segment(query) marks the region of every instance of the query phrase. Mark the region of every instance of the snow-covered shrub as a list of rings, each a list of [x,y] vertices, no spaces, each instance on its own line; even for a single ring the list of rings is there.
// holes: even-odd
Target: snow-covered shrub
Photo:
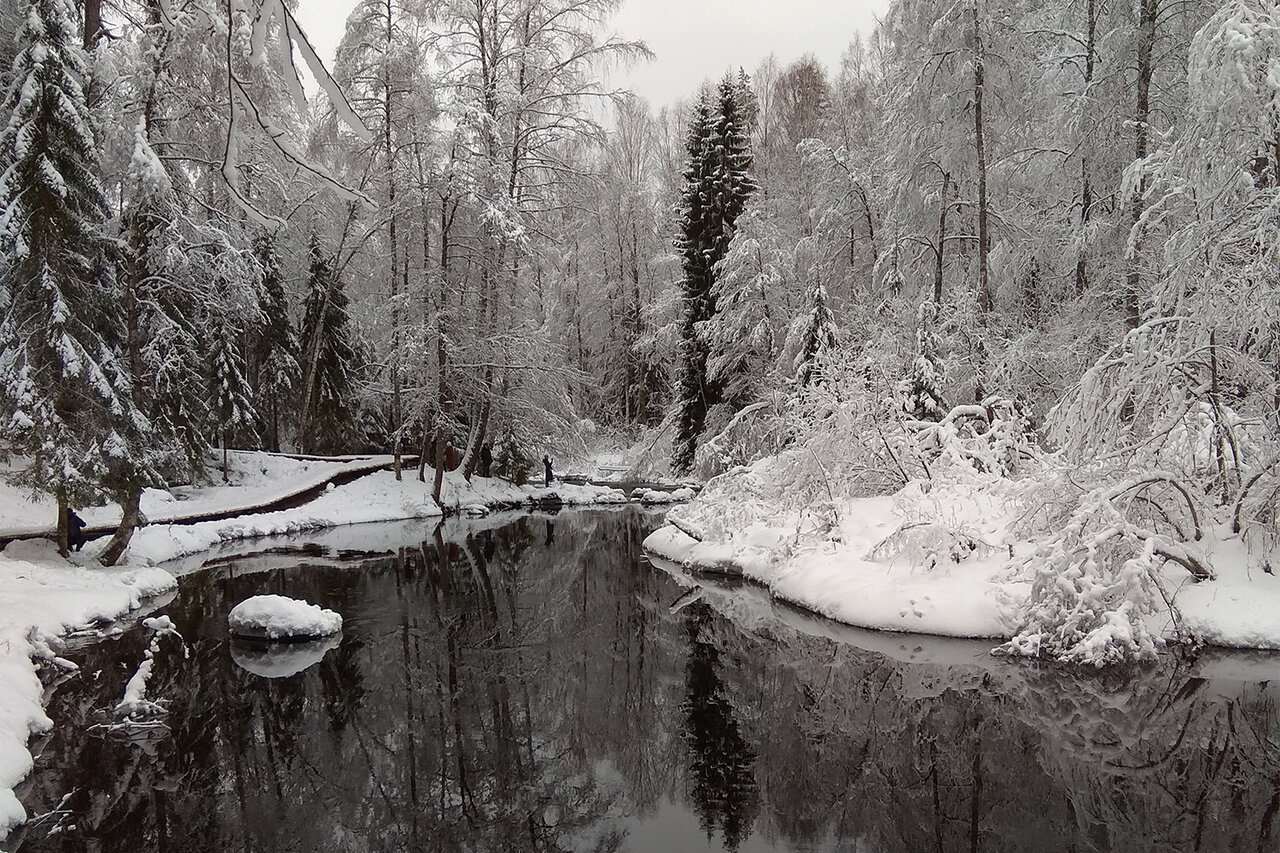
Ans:
[[[710,438],[704,439],[695,452],[695,472],[700,478],[708,479],[736,467],[748,464],[765,456],[776,454],[788,443],[790,434],[780,404],[785,402],[777,395],[772,395],[768,398],[748,405],[732,416],[728,423]]]
[[[979,405],[963,405],[955,407],[936,423],[928,421],[907,421],[905,426],[913,438],[914,449],[926,465],[963,465],[978,472],[1012,476],[1019,472],[1026,461],[1035,458],[1039,452],[1027,414],[1019,403],[998,397],[989,397]]]
[[[1172,473],[1153,472],[1116,482],[1114,470],[1094,472],[1101,485],[1063,500],[1060,490],[1073,487],[1073,477],[1065,469],[1058,480],[1047,474],[1036,496],[1045,499],[1043,515],[1034,512],[1026,527],[1048,532],[1034,553],[1011,570],[1032,580],[1032,592],[1018,614],[1014,638],[1000,649],[1005,653],[1097,665],[1152,659],[1161,641],[1148,630],[1145,616],[1166,607],[1176,619],[1176,609],[1163,588],[1159,572],[1169,560],[1182,566],[1197,580],[1213,576],[1194,543],[1201,538],[1203,509],[1194,492]]]

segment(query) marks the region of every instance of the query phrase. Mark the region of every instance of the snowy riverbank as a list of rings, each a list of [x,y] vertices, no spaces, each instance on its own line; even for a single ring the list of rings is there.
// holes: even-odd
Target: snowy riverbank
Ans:
[[[891,496],[838,499],[833,506],[804,505],[788,508],[778,502],[770,484],[778,482],[778,459],[772,458],[714,479],[694,502],[671,510],[667,523],[643,543],[650,553],[687,568],[739,576],[762,585],[775,598],[858,628],[960,637],[1006,639],[1014,637],[1036,580],[1037,551],[1049,536],[1028,536],[1019,525],[1031,509],[1032,485],[991,475],[940,476],[928,483],[916,479]],[[1209,645],[1251,649],[1280,649],[1280,579],[1247,553],[1241,538],[1224,523],[1206,526],[1196,552],[1216,577],[1198,582],[1181,566],[1170,561],[1155,569],[1151,597],[1157,604],[1141,616],[1152,637],[1170,639],[1179,634]],[[1138,642],[1128,621],[1105,616],[1108,607],[1125,613],[1129,588],[1097,590],[1093,616],[1102,613],[1102,628],[1093,635],[1100,655],[1111,641]],[[1063,582],[1079,583],[1078,575]]]
[[[13,790],[32,769],[29,741],[52,727],[42,708],[43,687],[37,667],[52,667],[51,672],[70,667],[56,657],[65,636],[98,629],[164,601],[154,598],[177,588],[173,575],[153,564],[196,553],[221,543],[274,534],[301,532],[368,522],[439,518],[448,510],[528,507],[549,504],[582,505],[627,503],[626,495],[614,488],[556,483],[546,488],[476,477],[469,483],[456,471],[445,474],[441,508],[432,498],[432,470],[423,484],[410,469],[397,481],[391,471],[377,471],[328,490],[318,498],[296,508],[255,514],[253,508],[310,489],[352,466],[373,466],[384,460],[300,460],[260,453],[234,453],[231,484],[183,490],[181,500],[171,493],[149,491],[144,510],[162,518],[236,514],[233,518],[187,524],[152,523],[136,532],[123,567],[104,569],[95,560],[106,539],[93,541],[64,561],[46,539],[12,542],[0,556],[0,839],[27,817]],[[6,486],[0,493],[0,536],[40,530],[54,514],[51,503],[30,501],[20,491]],[[98,507],[83,513],[92,524],[118,518],[118,507]]]

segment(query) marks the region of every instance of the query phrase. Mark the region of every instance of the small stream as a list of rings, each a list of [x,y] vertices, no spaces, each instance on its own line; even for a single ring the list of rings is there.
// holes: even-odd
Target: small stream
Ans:
[[[0,846],[7,851],[299,851],[904,851],[1280,850],[1280,655],[1209,653],[1144,669],[1080,672],[991,658],[986,643],[856,631],[774,603],[757,587],[699,578],[649,563],[640,544],[662,514],[631,507],[489,518],[356,526],[300,537],[263,540],[171,567],[182,575],[177,595],[154,611],[169,615],[186,639],[189,656],[164,643],[148,695],[167,704],[166,726],[125,733],[106,725],[149,640],[139,623],[112,639],[74,645],[66,653],[82,670],[53,692],[47,709],[58,727],[41,743],[35,772],[17,792],[35,819]],[[267,591],[303,598],[342,613],[345,630],[331,642],[279,648],[234,645],[227,637],[226,614],[240,599]]]

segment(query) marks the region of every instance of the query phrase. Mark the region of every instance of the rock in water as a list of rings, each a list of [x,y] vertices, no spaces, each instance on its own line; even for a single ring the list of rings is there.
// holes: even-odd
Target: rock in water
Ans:
[[[233,637],[263,640],[299,640],[331,635],[341,631],[342,617],[335,612],[301,600],[278,595],[260,595],[249,598],[235,606],[228,615],[228,626]]]

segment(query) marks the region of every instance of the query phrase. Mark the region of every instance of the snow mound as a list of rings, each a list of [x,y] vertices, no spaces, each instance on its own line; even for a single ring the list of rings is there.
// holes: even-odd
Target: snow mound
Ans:
[[[485,504],[473,503],[462,506],[461,511],[466,515],[476,517],[486,516],[490,513],[490,509]]]
[[[247,599],[234,607],[228,615],[228,624],[232,636],[254,639],[314,638],[335,634],[341,630],[342,618],[339,614],[301,600],[278,595],[259,595]]]
[[[628,498],[624,493],[618,490],[613,490],[601,494],[595,498],[595,503],[608,505],[617,504],[624,504],[628,503]]]
[[[644,491],[637,497],[642,504],[665,504],[689,501],[696,497],[693,489],[686,487],[682,487],[670,492],[656,489],[649,489]]]

